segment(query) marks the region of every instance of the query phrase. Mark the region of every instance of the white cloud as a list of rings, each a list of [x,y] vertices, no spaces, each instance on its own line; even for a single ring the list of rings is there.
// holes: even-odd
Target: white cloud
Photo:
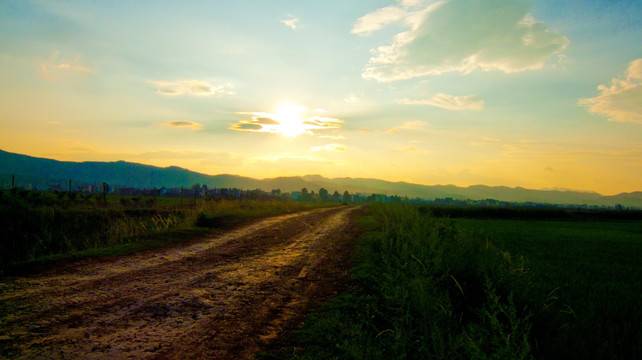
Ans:
[[[623,79],[612,78],[611,86],[603,85],[597,86],[601,94],[592,98],[579,99],[578,104],[583,106],[587,106],[590,113],[607,115],[610,121],[625,122],[642,123],[642,57],[631,62],[627,70],[626,77]]]
[[[189,121],[173,120],[175,121],[171,121],[164,123],[160,124],[165,127],[182,128],[190,128],[195,130],[199,130],[203,128],[204,127],[200,124],[195,122]]]
[[[310,150],[315,152],[322,151],[345,151],[346,147],[344,145],[338,144],[328,144],[326,145],[311,147]]]
[[[358,19],[354,25],[351,34],[368,35],[372,32],[380,29],[386,25],[405,19],[408,15],[408,12],[395,6],[391,6],[387,7],[381,8]]]
[[[424,1],[422,0],[397,0],[401,5],[407,8],[420,6],[422,5]]]
[[[437,75],[447,72],[457,72],[468,73],[475,70],[489,71],[496,70],[509,73],[542,68],[545,62],[550,56],[563,50],[568,44],[567,38],[547,29],[544,23],[534,20],[528,13],[528,8],[524,3],[512,0],[448,0],[432,4],[423,9],[412,11],[392,6],[380,9],[364,16],[355,23],[352,32],[361,35],[368,34],[394,22],[406,24],[410,30],[396,34],[391,43],[372,50],[374,54],[361,75],[365,78],[383,82],[409,79],[422,76]]]
[[[449,110],[460,111],[466,110],[473,111],[478,111],[483,109],[484,105],[484,101],[475,95],[457,96],[439,93],[429,99],[421,100],[400,99],[396,100],[397,103],[411,105],[424,105],[433,106]]]
[[[94,71],[90,68],[80,64],[80,56],[76,56],[73,60],[69,61],[64,61],[59,59],[60,55],[60,51],[54,51],[47,61],[43,62],[41,66],[42,75],[46,78],[56,78],[60,76],[63,72],[73,72],[86,73]]]
[[[297,25],[300,20],[300,19],[290,16],[290,19],[280,20],[281,23],[290,28],[294,30],[295,29],[297,28]]]
[[[151,81],[149,82],[157,87],[157,92],[162,95],[167,96],[192,95],[193,96],[228,96],[235,95],[231,85],[223,84],[211,84],[205,81],[189,79],[190,80],[166,81]]]

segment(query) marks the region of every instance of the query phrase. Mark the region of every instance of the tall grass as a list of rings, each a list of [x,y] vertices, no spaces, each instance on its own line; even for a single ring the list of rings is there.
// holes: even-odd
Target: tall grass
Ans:
[[[276,358],[311,359],[642,359],[642,224],[635,213],[605,215],[577,213],[561,216],[562,220],[548,220],[551,214],[502,211],[496,220],[486,211],[463,211],[468,216],[480,215],[480,219],[448,219],[442,217],[444,208],[434,217],[432,208],[373,204],[367,226],[371,231],[360,240],[351,291],[336,298],[310,317],[295,339],[294,346],[282,351]]]
[[[182,204],[179,199],[163,199],[108,196],[106,201],[99,197],[81,194],[51,193],[19,190],[14,192],[0,191],[0,271],[7,266],[57,254],[67,254],[85,250],[102,248],[139,241],[141,237],[148,237],[197,227],[218,228],[233,225],[250,218],[310,209],[318,205],[305,203],[282,201],[242,200],[193,201]]]
[[[547,295],[540,308],[533,308],[534,313],[532,334],[537,340],[537,356],[548,359],[642,359],[642,251],[642,221],[587,220],[581,221],[537,221],[485,219],[456,219],[455,223],[459,226],[476,232],[478,236],[492,238],[498,245],[516,254],[522,254],[527,258],[528,276],[531,284],[529,297]]]
[[[520,296],[528,285],[524,278],[525,271],[523,259],[515,259],[492,244],[454,226],[448,220],[436,218],[412,206],[374,204],[370,206],[372,231],[361,239],[354,274],[355,288],[351,293],[337,297],[320,311],[309,318],[299,336],[301,348],[297,348],[291,358],[304,359],[530,359],[532,347],[530,340],[531,316],[528,300]]]

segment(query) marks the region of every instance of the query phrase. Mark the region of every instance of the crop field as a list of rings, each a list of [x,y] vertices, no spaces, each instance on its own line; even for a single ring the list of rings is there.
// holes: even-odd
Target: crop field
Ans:
[[[642,221],[633,219],[640,213],[627,213],[623,216],[537,211],[502,211],[491,216],[480,210],[464,211],[466,218],[455,218],[451,212],[427,207],[376,204],[369,206],[371,216],[361,219],[370,232],[361,239],[353,273],[353,286],[350,292],[336,298],[310,317],[295,339],[295,344],[272,358],[287,356],[292,359],[586,359],[630,359],[642,357],[642,234]],[[566,220],[550,220],[560,215]]]
[[[642,221],[601,220],[583,221],[455,219],[454,224],[493,241],[499,247],[515,255],[524,257],[532,295],[550,293],[551,304],[533,317],[533,334],[539,340],[541,356],[545,358],[575,359],[638,358],[642,355],[642,308]]]

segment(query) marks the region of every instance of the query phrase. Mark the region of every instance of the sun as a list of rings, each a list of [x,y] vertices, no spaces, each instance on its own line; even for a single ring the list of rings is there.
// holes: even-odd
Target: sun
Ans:
[[[299,105],[288,103],[284,103],[278,107],[273,119],[279,122],[279,132],[283,135],[289,137],[295,137],[308,131],[300,114],[308,108]]]

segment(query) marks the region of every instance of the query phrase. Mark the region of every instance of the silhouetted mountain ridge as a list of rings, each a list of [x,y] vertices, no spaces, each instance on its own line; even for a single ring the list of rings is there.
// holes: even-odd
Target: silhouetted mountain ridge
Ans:
[[[159,167],[123,161],[109,162],[71,162],[40,158],[0,151],[0,171],[6,184],[7,176],[16,175],[19,182],[21,177],[64,180],[69,179],[80,183],[98,184],[104,182],[109,184],[143,188],[178,187],[182,186],[189,187],[195,184],[204,184],[210,187],[272,190],[279,189],[284,192],[300,191],[303,187],[316,192],[322,187],[330,192],[375,193],[431,199],[438,198],[450,198],[464,200],[496,199],[501,201],[561,204],[616,205],[642,207],[642,192],[624,193],[612,196],[605,196],[592,192],[561,190],[535,190],[518,187],[475,185],[467,187],[461,187],[453,185],[424,185],[405,182],[392,182],[378,179],[360,178],[326,178],[320,175],[312,175],[258,179],[229,174],[209,175],[191,171],[177,166]]]

